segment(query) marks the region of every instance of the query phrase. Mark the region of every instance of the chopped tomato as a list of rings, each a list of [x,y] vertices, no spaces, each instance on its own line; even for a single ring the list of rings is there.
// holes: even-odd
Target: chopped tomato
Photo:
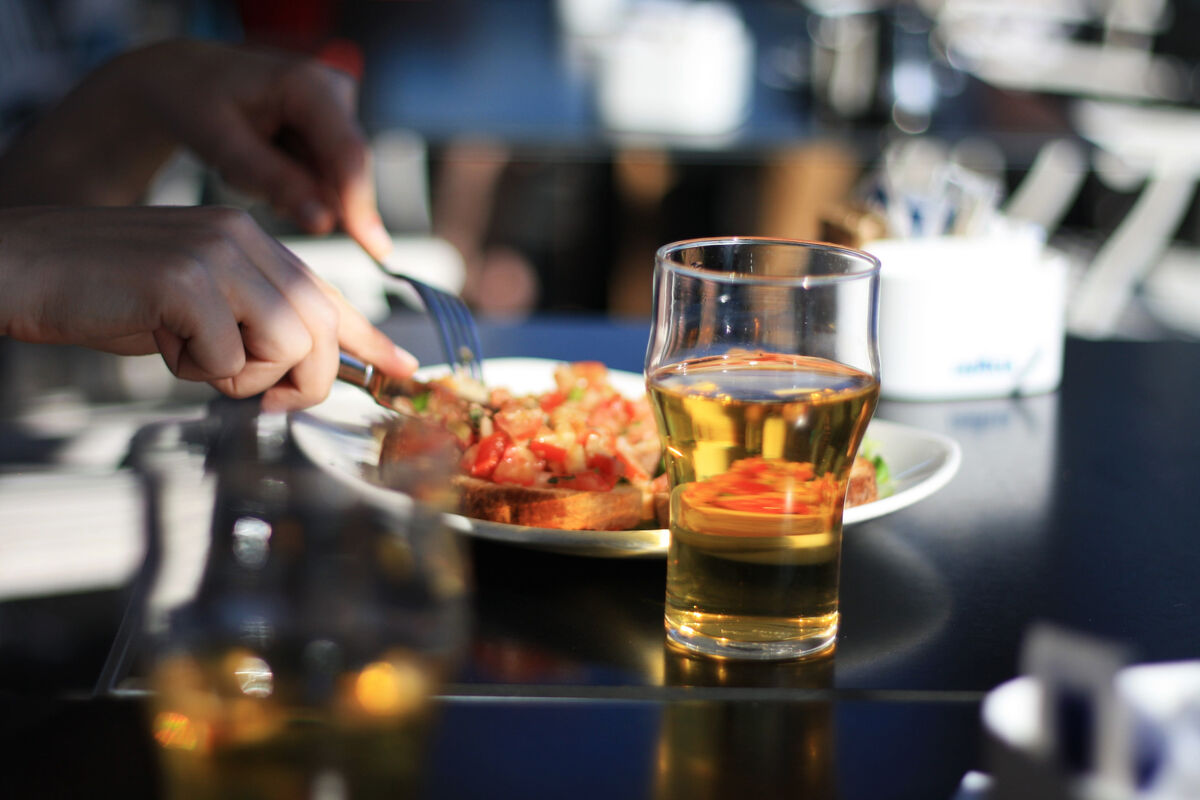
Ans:
[[[544,413],[549,413],[564,403],[567,399],[566,393],[559,391],[553,391],[544,395],[539,398],[539,404]]]
[[[566,449],[556,444],[535,439],[529,443],[529,449],[540,458],[545,460],[549,464],[564,467],[567,460],[568,454]]]
[[[566,463],[564,471],[569,472],[581,472],[586,469],[586,454],[584,446],[576,441],[568,450]]]
[[[647,398],[627,399],[609,384],[609,369],[599,361],[586,361],[560,365],[554,372],[555,387],[539,394],[517,395],[506,389],[491,389],[488,403],[467,403],[453,390],[453,383],[438,386],[418,413],[453,433],[461,450],[460,470],[465,474],[497,482],[598,491],[611,490],[620,480],[643,486],[649,483],[662,456]]]
[[[536,435],[544,424],[545,416],[541,409],[536,407],[532,408],[515,405],[511,405],[493,414],[493,420],[496,426],[507,433],[513,440],[528,439]]]
[[[596,454],[602,454],[609,455],[610,451],[609,442],[611,441],[611,437],[601,435],[601,433],[595,431],[585,432],[582,443],[586,454],[588,458]]]
[[[643,471],[640,465],[619,450],[615,458],[618,463],[619,470],[619,474],[634,482],[642,483],[649,479],[649,475]]]
[[[492,480],[498,483],[503,483],[530,486],[534,484],[537,476],[544,468],[544,464],[528,447],[513,445],[506,450],[491,475]]]
[[[614,395],[596,405],[590,412],[588,416],[588,424],[593,427],[616,431],[627,425],[632,416],[628,402],[622,396]]]
[[[601,386],[607,382],[607,367],[600,361],[580,361],[571,363],[568,370],[576,380],[580,380],[590,386]]]
[[[618,438],[615,443],[616,457],[621,465],[623,475],[636,483],[643,483],[649,480],[651,476],[639,461],[636,453],[631,445],[623,438]]]
[[[612,456],[604,453],[593,453],[587,457],[586,464],[589,470],[593,470],[603,476],[611,476],[615,478],[622,476],[624,472],[619,461]]]
[[[471,476],[482,478],[490,478],[511,443],[509,436],[502,430],[497,430],[479,442],[474,460],[469,469]]]

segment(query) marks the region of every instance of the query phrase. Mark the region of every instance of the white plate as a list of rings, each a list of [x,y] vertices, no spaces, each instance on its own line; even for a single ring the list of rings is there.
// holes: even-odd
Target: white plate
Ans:
[[[352,485],[369,486],[364,473],[378,461],[379,443],[371,433],[371,425],[391,413],[379,407],[364,391],[339,382],[322,404],[291,416],[291,428],[298,446],[312,461]],[[846,509],[843,522],[848,527],[889,514],[922,500],[945,486],[958,470],[961,457],[960,445],[949,437],[882,420],[872,420],[867,435],[887,463],[892,476],[888,495],[871,503]],[[449,525],[470,536],[578,555],[608,557],[637,557],[665,555],[669,533],[664,529],[617,531],[569,531],[486,522],[447,514]],[[488,383],[508,387],[519,393],[535,393],[553,388],[553,367],[560,362],[531,358],[488,359],[483,366]],[[642,375],[610,369],[609,380],[622,393],[632,397],[645,391]],[[417,374],[426,379],[445,370],[434,367]]]

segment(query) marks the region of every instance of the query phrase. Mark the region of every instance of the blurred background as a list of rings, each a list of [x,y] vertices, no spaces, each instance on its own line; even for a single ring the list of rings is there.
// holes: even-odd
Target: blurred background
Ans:
[[[667,241],[694,236],[761,234],[865,243],[874,238],[945,233],[1001,211],[1070,256],[1075,292],[1104,294],[1100,307],[1072,317],[1072,333],[1091,336],[1195,338],[1200,332],[1200,274],[1194,181],[1200,166],[1199,2],[1193,0],[321,0],[6,0],[0,4],[0,137],[9,138],[91,68],[124,48],[175,35],[253,42],[311,53],[361,77],[361,119],[373,143],[384,219],[394,234],[451,246],[426,257],[481,315],[520,316],[541,311],[646,316],[654,249]],[[148,202],[239,201],[184,156],[162,175]],[[284,237],[295,233],[255,208],[264,225]]]

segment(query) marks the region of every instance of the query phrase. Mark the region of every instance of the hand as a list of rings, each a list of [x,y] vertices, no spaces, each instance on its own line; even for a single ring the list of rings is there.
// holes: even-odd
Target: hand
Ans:
[[[311,233],[328,233],[338,222],[371,253],[382,258],[392,246],[377,212],[369,149],[356,121],[357,83],[351,76],[314,60],[260,50],[227,47],[205,42],[178,41],[150,48],[132,56],[126,66],[144,88],[146,98],[170,134],[191,148],[232,186],[268,200],[280,214],[289,216]]]
[[[276,52],[180,39],[123,54],[90,76],[56,109],[14,145],[0,162],[0,205],[128,205],[140,198],[154,174],[180,145],[190,148],[233,186],[269,204],[313,234],[328,233],[337,223],[374,255],[382,259],[392,246],[377,211],[369,150],[356,120],[357,83],[347,74],[312,60]]]
[[[229,396],[246,397],[265,391],[264,409],[281,410],[305,407],[324,399],[337,375],[339,348],[397,378],[411,375],[417,364],[277,241],[263,232],[246,213],[225,208],[141,208],[121,209],[28,208],[0,211],[0,332],[23,341],[82,345],[119,354],[160,353],[173,374],[183,379],[206,381]]]

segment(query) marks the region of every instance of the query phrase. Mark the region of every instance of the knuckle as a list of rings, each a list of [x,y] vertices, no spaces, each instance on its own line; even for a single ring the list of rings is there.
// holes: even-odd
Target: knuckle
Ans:
[[[248,211],[228,206],[204,206],[195,208],[194,212],[198,223],[193,232],[194,245],[201,253],[211,253],[215,255],[226,255],[233,249],[233,242],[254,235],[257,225]]]
[[[243,234],[255,230],[258,226],[248,211],[230,206],[213,206],[208,208],[212,215],[213,225],[223,231],[228,231],[237,234]]]
[[[263,354],[282,368],[289,368],[301,362],[311,352],[313,345],[313,338],[304,325],[299,323],[290,312],[271,319],[264,319],[262,327],[265,339]]]
[[[180,256],[159,272],[160,288],[172,295],[191,298],[208,298],[215,290],[215,279],[205,258],[199,255],[191,254]]]
[[[317,294],[313,307],[314,322],[318,325],[321,330],[331,333],[336,332],[341,322],[341,315],[340,310],[332,298],[322,292]]]

